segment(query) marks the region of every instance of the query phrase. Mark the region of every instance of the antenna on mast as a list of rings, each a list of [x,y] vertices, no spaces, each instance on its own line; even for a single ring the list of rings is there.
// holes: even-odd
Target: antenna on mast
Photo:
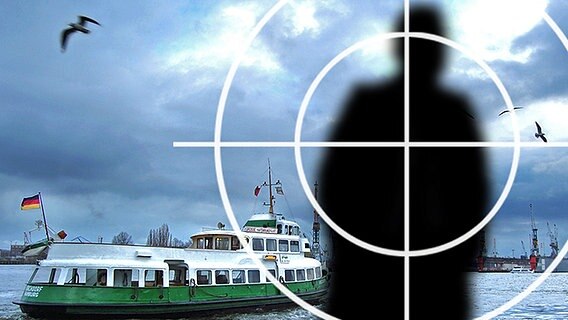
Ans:
[[[273,185],[272,181],[271,170],[270,160],[268,158],[268,183],[266,183],[266,181],[261,185],[264,186],[268,186],[269,190],[269,205],[268,203],[269,209],[269,214],[274,214],[274,201],[275,197],[273,195],[272,187],[275,186],[281,186],[281,184],[280,180],[277,180]],[[263,204],[267,205],[266,203]]]

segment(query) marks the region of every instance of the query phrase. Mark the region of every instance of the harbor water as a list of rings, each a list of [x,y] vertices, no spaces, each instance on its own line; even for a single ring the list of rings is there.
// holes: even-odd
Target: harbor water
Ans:
[[[568,319],[568,273],[552,273],[546,280],[524,299],[514,306],[501,314],[490,319],[506,320],[552,319],[557,320]],[[543,274],[537,273],[471,273],[470,280],[471,295],[475,317],[483,317],[488,313],[500,307],[522,292]]]
[[[503,313],[492,318],[501,320],[536,319],[568,319],[568,273],[554,273],[546,281],[519,303]],[[502,305],[523,291],[541,275],[538,274],[484,273],[470,273],[470,290],[469,294],[473,305],[475,318],[481,317]],[[21,313],[18,307],[11,302],[19,297],[35,265],[0,265],[0,320],[32,320]],[[257,320],[280,319],[284,320],[307,319],[319,319],[300,307],[293,306],[275,310],[255,310],[244,312],[234,312],[213,317],[193,318],[200,320],[227,320],[244,319]],[[442,317],[444,308],[441,301],[440,312]]]

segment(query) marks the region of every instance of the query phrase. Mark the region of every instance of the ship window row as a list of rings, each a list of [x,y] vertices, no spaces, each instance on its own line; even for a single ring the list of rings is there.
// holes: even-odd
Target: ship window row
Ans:
[[[247,283],[252,284],[257,283],[261,283],[261,276],[259,270],[242,270],[234,269],[232,270],[224,269],[218,270],[196,270],[197,285],[208,285],[239,284],[243,284]],[[315,267],[317,268],[295,269],[284,269],[284,281],[289,282],[312,280],[318,279],[322,277],[321,267]],[[275,277],[277,277],[275,269],[269,269],[268,271]],[[264,278],[266,283],[270,282],[269,278]]]
[[[301,281],[319,279],[322,275],[321,271],[321,267],[315,267],[317,268],[297,269],[284,269],[284,278],[285,282]]]
[[[252,247],[254,251],[285,252],[300,252],[300,244],[298,240],[274,239],[252,238]],[[206,237],[198,237],[195,241],[194,248],[201,249],[228,250],[237,250],[243,247],[236,236],[227,237],[217,236],[208,236]]]
[[[277,226],[277,232],[278,234],[293,235],[300,235],[300,230],[299,226],[293,225],[284,224],[278,223]]]
[[[195,238],[195,241],[193,247],[199,249],[204,249],[227,250],[237,250],[243,248],[239,241],[239,239],[235,236],[204,236]]]
[[[154,287],[163,286],[164,280],[164,270],[148,269],[117,269],[95,268],[54,268],[38,267],[33,273],[28,283],[37,284],[78,285],[87,286],[139,287]],[[184,283],[187,276],[187,272],[182,272],[179,270],[170,270],[170,283],[177,281]]]
[[[299,241],[295,240],[288,240],[282,239],[278,240],[274,239],[254,238],[252,240],[252,245],[253,251],[262,251],[277,252],[275,251],[284,252],[300,252],[300,246]]]
[[[197,285],[210,285],[217,284],[215,285],[230,284],[243,284],[247,283],[252,284],[257,283],[261,283],[261,277],[260,270],[253,269],[249,270],[239,269],[221,269],[217,270],[196,270]],[[276,278],[276,273],[275,269],[269,269],[267,270]]]
[[[29,281],[30,284],[48,284],[67,285],[127,287],[159,287],[164,286],[164,270],[154,269],[126,269],[86,268],[52,268],[40,267],[35,269]],[[266,278],[262,281],[260,270],[254,269],[223,269],[213,270],[197,269],[196,274],[196,285],[249,284],[271,282]],[[322,277],[321,267],[302,269],[284,269],[284,278],[286,282],[318,279]],[[168,274],[169,286],[189,286],[189,270],[184,267],[171,269]],[[277,277],[276,269],[267,269],[273,276]]]

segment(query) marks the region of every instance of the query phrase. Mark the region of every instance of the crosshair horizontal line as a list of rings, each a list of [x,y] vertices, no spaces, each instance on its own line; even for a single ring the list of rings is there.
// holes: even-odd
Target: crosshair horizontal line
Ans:
[[[291,141],[222,141],[218,143],[219,147],[284,147],[293,148],[297,146],[305,148],[306,147],[403,147],[407,146],[414,147],[510,147],[514,147],[518,144],[514,142],[317,142],[303,141],[298,143]],[[568,148],[568,142],[519,142],[518,146],[525,148]],[[214,141],[174,141],[172,146],[177,148],[214,147],[217,145]]]

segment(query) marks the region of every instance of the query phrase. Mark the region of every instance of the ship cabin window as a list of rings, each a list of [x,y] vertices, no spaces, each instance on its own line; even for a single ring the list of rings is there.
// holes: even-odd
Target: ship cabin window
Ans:
[[[229,250],[230,242],[230,238],[226,237],[216,237],[215,240],[215,249],[220,250]]]
[[[31,277],[29,282],[35,284],[43,284],[56,283],[59,276],[59,274],[60,270],[56,268],[52,268],[38,267],[34,272]]]
[[[144,279],[145,287],[154,287],[163,286],[163,270],[146,270],[144,274],[145,275]]]
[[[139,269],[137,269],[133,271],[131,277],[131,287],[139,287],[139,282],[140,284],[139,277]]]
[[[316,267],[315,272],[315,277],[317,278],[321,278],[322,274],[321,269],[321,267]]]
[[[293,252],[300,252],[299,241],[295,241],[293,240],[291,241],[290,242],[290,251]]]
[[[101,279],[103,278],[103,274],[105,274],[105,278],[106,278],[106,269],[86,269],[85,272],[85,279],[84,281],[86,286],[100,286],[101,281],[106,279]],[[79,281],[83,282],[83,279]]]
[[[268,269],[269,273],[271,273],[273,277],[276,277],[276,273],[275,269]],[[271,281],[267,278],[266,277],[266,282],[270,282]]]
[[[215,283],[218,284],[228,284],[229,282],[229,271],[227,270],[216,270],[215,273]]]
[[[252,241],[252,246],[254,251],[264,251],[264,239],[258,238],[253,238]]]
[[[260,271],[258,270],[248,270],[248,282],[251,283],[260,283]]]
[[[209,270],[197,270],[197,284],[200,285],[208,285],[212,283],[211,276],[211,271]]]
[[[307,241],[304,245],[305,249],[310,249],[310,245]]]
[[[114,281],[113,286],[116,287],[127,287],[131,286],[132,278],[132,270],[130,269],[115,269],[114,272]]]
[[[245,283],[245,271],[243,270],[232,270],[232,283],[235,284]]]
[[[285,270],[285,277],[284,277],[286,282],[295,281],[295,275],[294,270]]]
[[[205,249],[213,249],[213,237],[205,237]]]
[[[278,245],[279,243],[279,251],[284,252],[288,252],[288,240],[279,240]]]
[[[50,272],[48,283],[56,283],[59,277],[60,272],[61,270],[57,268],[52,268]]]
[[[187,274],[188,270],[187,269],[180,266],[179,268],[174,268],[169,270],[169,285],[172,286],[181,286],[186,284]]]
[[[290,232],[289,227],[288,225],[285,225],[284,230],[284,234],[288,235],[291,234],[291,230]]]
[[[75,285],[80,284],[84,285],[86,280],[86,270],[83,268],[72,268],[67,271],[67,274],[65,280],[65,284],[68,285]]]
[[[212,236],[210,237],[203,237],[197,238],[197,244],[196,248],[201,249],[213,249],[213,238]]]
[[[97,281],[95,285],[98,286],[107,286],[107,270],[105,269],[97,269]]]
[[[240,242],[238,238],[239,237],[233,236],[231,238],[231,250],[237,250],[241,248],[242,248],[242,245],[241,247]]]
[[[38,272],[40,269],[39,267],[36,267],[32,273],[28,281],[28,283],[35,283],[35,279],[36,281],[38,277],[36,277],[38,274]],[[41,270],[42,269],[44,268],[41,268]]]
[[[307,280],[313,280],[314,278],[314,269],[310,268],[311,269],[306,269]]]
[[[300,231],[299,226],[292,226],[290,227],[291,231],[291,234],[294,235],[299,235],[300,233]]]
[[[303,269],[297,269],[296,272],[296,279],[297,281],[301,281],[305,280],[305,270]]]
[[[280,224],[277,224],[277,234],[282,234],[282,224],[278,223]]]
[[[266,239],[266,251],[277,251],[277,244],[276,239]]]

